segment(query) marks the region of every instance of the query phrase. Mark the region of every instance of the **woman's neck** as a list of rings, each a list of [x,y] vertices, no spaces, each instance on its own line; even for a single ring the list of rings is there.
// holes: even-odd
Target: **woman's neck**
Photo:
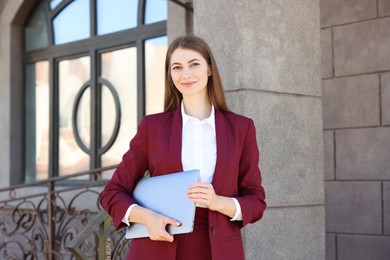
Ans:
[[[205,100],[183,99],[185,113],[190,116],[197,118],[200,120],[204,119],[209,117],[211,113],[211,105],[208,100]]]

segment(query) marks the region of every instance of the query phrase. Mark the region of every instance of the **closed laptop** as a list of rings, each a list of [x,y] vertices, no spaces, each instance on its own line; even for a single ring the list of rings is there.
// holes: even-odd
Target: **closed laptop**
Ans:
[[[187,196],[187,191],[189,187],[199,179],[199,170],[192,170],[188,171],[174,173],[153,177],[141,179],[137,184],[133,192],[132,197],[137,203],[139,205],[152,210],[158,213],[179,221],[182,224],[178,227],[171,225],[167,225],[167,231],[171,234],[180,234],[192,232],[194,223],[195,211],[195,205]],[[126,229],[126,238],[131,239],[145,237],[149,237],[146,226],[142,224],[135,223],[131,223],[131,226]]]

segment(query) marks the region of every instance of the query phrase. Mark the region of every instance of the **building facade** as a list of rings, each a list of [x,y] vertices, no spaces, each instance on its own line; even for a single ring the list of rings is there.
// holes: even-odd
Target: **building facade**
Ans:
[[[390,50],[389,46],[390,38],[390,2],[385,0],[374,1],[366,0],[357,1],[321,1],[322,89],[324,135],[325,187],[326,237],[327,259],[387,259],[390,255],[390,186],[390,127],[390,101],[389,90]]]

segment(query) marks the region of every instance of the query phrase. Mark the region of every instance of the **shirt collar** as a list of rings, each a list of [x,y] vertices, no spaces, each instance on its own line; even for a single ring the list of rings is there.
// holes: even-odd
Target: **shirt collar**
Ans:
[[[203,124],[209,124],[213,129],[215,133],[215,110],[213,104],[211,107],[211,113],[209,117],[205,119],[201,120],[200,120],[185,113],[184,107],[184,103],[182,101],[181,104],[181,112],[182,116],[183,126],[190,120],[195,120],[199,121]]]

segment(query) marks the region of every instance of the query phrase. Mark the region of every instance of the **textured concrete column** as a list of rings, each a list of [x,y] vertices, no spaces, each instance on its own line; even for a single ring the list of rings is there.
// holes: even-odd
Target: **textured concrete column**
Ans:
[[[22,173],[23,167],[22,144],[23,140],[23,119],[22,115],[23,103],[23,67],[22,63],[23,35],[24,14],[29,11],[36,1],[18,0],[13,1],[7,0],[2,2],[3,8],[0,17],[0,55],[0,130],[0,142],[1,146],[0,155],[0,187],[6,187],[12,184],[17,184],[24,180]]]
[[[206,39],[214,51],[221,73],[231,109],[254,119],[257,129],[258,144],[261,151],[260,165],[262,172],[269,206],[262,220],[256,224],[247,226],[244,231],[244,241],[247,260],[270,259],[325,259],[323,145],[321,99],[320,43],[319,4],[318,0],[305,1],[301,0],[212,0],[195,0],[194,5],[194,33]]]
[[[11,145],[10,140],[11,118],[10,120],[11,112],[11,66],[10,68],[11,60],[11,29],[10,24],[20,4],[20,1],[4,1],[2,4],[3,9],[0,16],[0,36],[1,34],[0,43],[0,83],[1,81],[0,90],[0,142],[1,146],[0,153],[0,189],[9,186],[10,182],[10,153]]]
[[[176,38],[184,35],[192,33],[193,27],[193,13],[185,9],[184,7],[170,1],[168,1],[168,11],[167,30],[167,34],[170,42]],[[187,0],[186,3],[191,2]]]

